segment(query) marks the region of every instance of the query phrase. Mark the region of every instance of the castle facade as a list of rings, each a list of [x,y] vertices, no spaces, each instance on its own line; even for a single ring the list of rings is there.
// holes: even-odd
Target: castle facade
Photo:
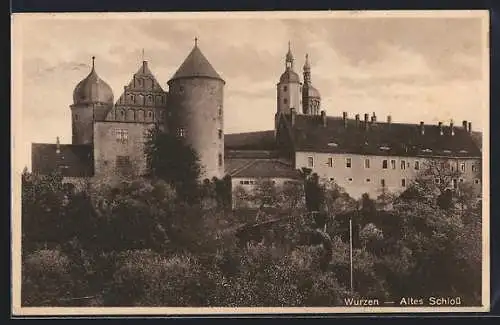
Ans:
[[[426,125],[422,122],[412,124],[394,123],[390,116],[381,122],[375,113],[350,116],[344,111],[341,116],[328,116],[322,106],[320,92],[313,86],[310,59],[305,55],[302,80],[295,71],[294,60],[290,45],[285,56],[285,67],[276,85],[276,104],[273,130],[228,134],[224,134],[224,92],[225,82],[208,61],[195,41],[195,45],[168,83],[168,91],[163,90],[145,60],[116,101],[109,85],[98,76],[93,59],[91,72],[74,89],[72,111],[72,144],[40,144],[32,143],[32,171],[43,175],[58,168],[68,181],[75,183],[96,179],[112,181],[126,175],[141,176],[146,170],[145,143],[150,129],[159,123],[186,140],[198,153],[203,170],[203,178],[231,176],[233,190],[244,189],[251,191],[260,180],[270,180],[278,185],[301,181],[303,176],[299,170],[306,169],[323,179],[334,181],[355,198],[367,193],[374,198],[382,191],[402,192],[429,162],[435,161],[458,173],[452,181],[452,188],[465,181],[481,191],[481,144],[476,139],[470,122],[463,121],[461,125],[448,124]]]

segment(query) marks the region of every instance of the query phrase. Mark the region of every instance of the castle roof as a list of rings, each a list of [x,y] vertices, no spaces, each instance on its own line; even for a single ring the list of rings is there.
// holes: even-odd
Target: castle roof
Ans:
[[[239,133],[225,134],[224,137],[224,144],[226,149],[233,150],[271,150],[275,149],[274,130],[267,130],[265,131],[260,131]]]
[[[281,178],[300,179],[301,176],[300,172],[294,169],[291,163],[278,159],[245,158],[225,158],[225,165],[226,173],[232,177],[251,178]]]
[[[82,80],[78,83],[74,90],[73,95],[73,100],[75,105],[80,104],[98,104],[113,105],[113,93],[111,87],[103,80],[99,77],[95,69],[94,62],[94,56],[92,59],[92,68],[89,74]]]
[[[221,77],[216,71],[207,59],[203,54],[196,43],[192,50],[181,65],[174,75],[169,81],[182,78],[190,78],[197,77],[218,79],[224,81]]]
[[[323,116],[296,115],[293,125],[291,115],[287,115],[285,118],[291,131],[295,151],[303,151],[337,153],[348,153],[373,155],[420,156],[481,157],[481,151],[471,134],[464,126],[454,126],[452,135],[451,126],[376,122],[336,117],[325,117],[327,125],[323,125]]]
[[[33,172],[41,174],[49,174],[55,170],[59,169],[63,176],[68,177],[89,177],[93,175],[93,160],[92,145],[82,145],[64,144],[60,145],[56,144],[52,144],[32,143],[32,168]],[[57,151],[59,146],[59,154]]]

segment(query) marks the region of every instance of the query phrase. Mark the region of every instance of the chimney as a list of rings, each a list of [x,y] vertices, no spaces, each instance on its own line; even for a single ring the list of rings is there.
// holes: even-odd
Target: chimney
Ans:
[[[357,114],[355,116],[355,121],[356,127],[359,127],[360,116],[361,115]]]
[[[365,113],[364,115],[364,119],[365,129],[369,129],[368,128],[369,114]]]
[[[326,127],[327,125],[327,121],[326,112],[323,110],[321,110],[321,118],[323,127]]]
[[[294,126],[295,124],[296,116],[296,112],[295,108],[291,108],[291,125]]]
[[[372,118],[372,122],[376,122],[377,120],[377,118],[375,112],[373,112],[372,116],[371,120]]]
[[[344,126],[346,129],[347,125],[347,112],[343,112],[343,120]]]
[[[438,124],[440,135],[444,135],[443,134],[442,122],[438,122]]]
[[[466,130],[467,130],[467,124],[468,126],[467,121],[468,120],[463,120],[462,125],[463,129]]]
[[[392,122],[392,118],[391,115],[388,115],[387,118],[387,123],[391,124],[390,123]]]
[[[468,132],[471,133],[472,132],[471,123],[472,122],[468,122]]]
[[[425,133],[424,122],[422,121],[420,121],[420,131],[421,135],[424,135]]]
[[[60,154],[60,141],[59,137],[56,137],[56,153],[59,154]]]
[[[454,136],[455,133],[454,128],[454,124],[452,119],[450,122],[450,135],[453,136]]]

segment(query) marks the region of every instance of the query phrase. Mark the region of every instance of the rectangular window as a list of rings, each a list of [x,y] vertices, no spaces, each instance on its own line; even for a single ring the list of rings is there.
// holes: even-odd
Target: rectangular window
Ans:
[[[406,179],[402,179],[401,181],[401,185],[402,187],[406,187]]]
[[[351,168],[352,166],[352,159],[350,158],[346,158],[346,168]]]
[[[222,105],[219,105],[218,110],[218,116],[221,117],[222,115]]]
[[[370,161],[367,157],[367,159],[365,159],[365,164],[364,162],[365,168],[369,169],[367,168],[370,168]]]
[[[314,168],[314,162],[313,157],[308,157],[308,167],[312,168],[313,166]]]
[[[391,160],[391,167],[392,169],[396,169],[396,160]]]
[[[381,186],[383,187],[387,186],[386,185],[385,179],[381,179]]]
[[[124,143],[128,141],[128,130],[124,129],[118,129],[120,128],[116,129],[115,130],[115,134],[117,142],[121,142]]]
[[[419,170],[420,166],[419,161],[415,161],[414,169],[417,170]]]
[[[466,164],[465,163],[461,163],[460,166],[460,168],[461,172],[465,172],[466,168]]]
[[[130,157],[128,156],[117,156],[116,159],[116,167],[119,168],[127,168],[131,166]]]
[[[218,165],[221,166],[223,165],[223,158],[222,154],[218,154]]]
[[[479,169],[478,168],[477,165],[473,164],[471,167],[472,171],[475,172]]]
[[[405,170],[406,166],[406,163],[403,159],[400,164],[402,170]]]
[[[181,128],[177,129],[177,135],[180,137],[185,137],[185,133],[186,133],[184,128]]]
[[[457,179],[453,179],[452,182],[453,188],[456,189],[457,189],[458,185]]]
[[[218,132],[218,138],[221,139],[222,139],[223,133],[221,129],[219,129]]]
[[[479,179],[475,179],[474,182],[475,184],[479,184],[480,182],[480,180]]]
[[[388,161],[387,160],[383,160],[382,167],[383,169],[387,169],[388,167]]]
[[[333,167],[333,158],[328,158],[327,163],[328,167]]]

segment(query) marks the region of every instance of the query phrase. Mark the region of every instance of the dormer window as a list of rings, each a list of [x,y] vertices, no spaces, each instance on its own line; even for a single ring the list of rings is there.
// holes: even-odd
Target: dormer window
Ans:
[[[451,150],[443,150],[443,153],[450,154],[451,152]]]
[[[326,145],[328,145],[328,147],[338,147],[338,144],[334,142],[330,142]]]
[[[423,149],[422,152],[427,153],[432,153],[432,150],[430,149]]]
[[[466,150],[460,150],[459,153],[463,154],[467,154],[469,152]]]
[[[379,149],[383,151],[389,151],[391,148],[387,146],[381,146]]]

